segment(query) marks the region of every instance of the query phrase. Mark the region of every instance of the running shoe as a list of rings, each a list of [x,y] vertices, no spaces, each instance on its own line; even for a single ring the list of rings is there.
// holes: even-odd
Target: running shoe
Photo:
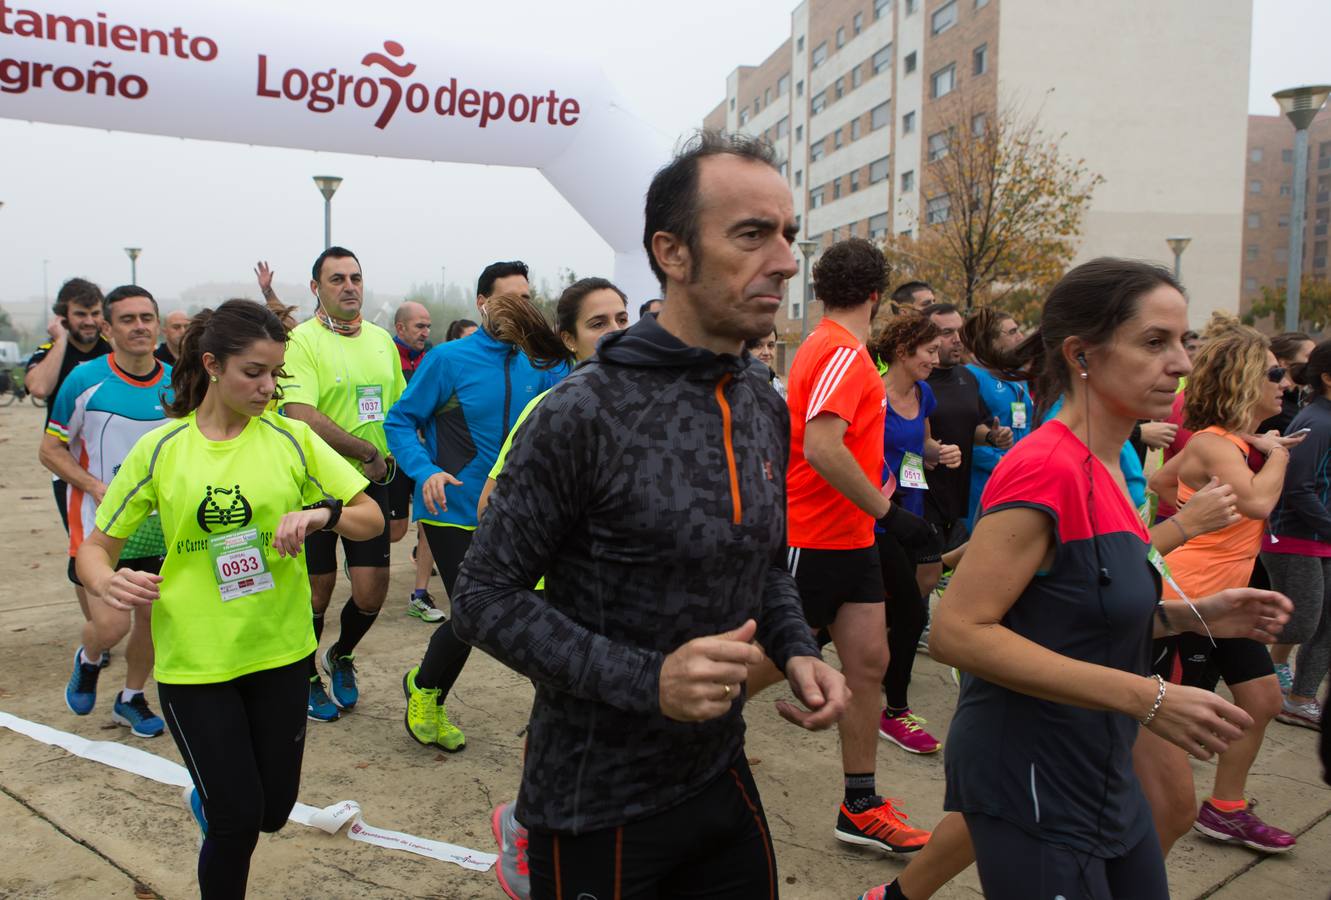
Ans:
[[[153,738],[161,735],[165,729],[164,721],[151,710],[143,693],[139,693],[127,702],[122,700],[118,692],[113,708],[112,719],[117,724],[130,727],[132,735],[143,738]]]
[[[886,883],[875,887],[861,894],[858,900],[884,900],[888,884]]]
[[[73,671],[65,690],[65,700],[69,709],[78,716],[88,715],[95,706],[97,683],[101,670],[100,666],[82,662],[83,647],[79,647],[75,654]]]
[[[1207,800],[1202,803],[1199,814],[1192,828],[1202,834],[1222,842],[1242,844],[1252,849],[1266,853],[1281,853],[1290,850],[1297,842],[1293,835],[1265,823],[1252,812],[1251,804],[1246,808],[1230,812],[1223,812],[1215,807]]]
[[[316,675],[310,679],[309,694],[307,708],[307,717],[313,721],[330,722],[339,719],[340,715],[338,708],[329,697],[320,678]]]
[[[410,736],[419,743],[429,746],[435,743],[439,733],[439,712],[442,708],[438,701],[441,692],[439,688],[431,689],[417,687],[415,680],[419,667],[413,667],[403,677],[403,688],[407,703],[404,724]]]
[[[880,716],[879,735],[882,739],[892,742],[908,752],[919,754],[931,754],[941,749],[941,743],[921,727],[927,723],[925,719],[914,714],[908,709],[896,714],[890,714],[885,707]]]
[[[1276,662],[1274,666],[1275,673],[1278,679],[1280,689],[1282,694],[1287,696],[1292,691],[1292,672],[1289,664]]]
[[[517,822],[514,813],[515,802],[510,801],[497,806],[492,813],[492,830],[500,851],[495,870],[501,889],[510,900],[530,900],[530,878],[527,858],[528,830]]]
[[[105,669],[110,664],[111,654],[109,650],[104,650],[99,658],[98,667],[101,669]]]
[[[431,595],[427,592],[421,595],[409,595],[407,612],[411,616],[416,617],[428,623],[439,623],[444,617],[444,613],[437,609]]]
[[[1323,711],[1320,705],[1315,699],[1307,703],[1295,704],[1287,698],[1282,701],[1282,710],[1276,715],[1276,720],[1286,724],[1301,726],[1313,729],[1321,729]]]
[[[465,737],[462,731],[451,723],[444,704],[440,703],[438,707],[438,729],[435,744],[448,752],[457,752],[465,748]]]
[[[874,847],[892,852],[903,853],[916,852],[926,844],[931,836],[929,832],[913,828],[905,824],[907,816],[894,807],[895,800],[875,798],[877,804],[859,813],[851,813],[844,803],[840,806],[833,835],[843,842]]]
[[[191,786],[183,789],[184,797],[194,819],[200,830],[202,836],[206,837],[207,831],[207,823],[200,795],[196,787]]]
[[[930,625],[926,624],[917,642],[916,650],[927,655],[929,650]]]
[[[356,673],[353,655],[334,657],[332,653],[333,647],[329,647],[321,657],[322,667],[329,677],[333,702],[341,709],[350,710],[355,706],[359,698]]]

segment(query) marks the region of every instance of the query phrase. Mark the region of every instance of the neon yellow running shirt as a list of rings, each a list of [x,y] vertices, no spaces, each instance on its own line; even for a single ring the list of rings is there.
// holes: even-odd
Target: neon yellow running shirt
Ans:
[[[489,479],[496,480],[503,468],[512,445],[514,436],[525,420],[550,391],[546,390],[534,397],[520,413],[502,444],[497,458],[488,475]],[[544,590],[545,585],[544,578],[541,578],[535,586],[535,590]]]
[[[283,368],[289,377],[281,382],[284,395],[280,405],[295,403],[312,406],[350,434],[372,444],[385,456],[390,455],[382,424],[387,412],[400,398],[406,387],[396,346],[387,331],[369,322],[363,323],[359,335],[349,336],[334,334],[313,318],[291,330]],[[359,460],[352,460],[359,469],[363,466]]]
[[[167,550],[152,620],[156,680],[171,684],[215,683],[298,661],[316,649],[310,610],[310,593],[305,556],[280,557],[272,547],[273,534],[283,515],[330,496],[347,503],[366,487],[367,480],[305,424],[266,410],[230,441],[211,441],[198,430],[194,413],[154,429],[136,443],[112,481],[97,512],[96,526],[111,538],[128,538],[154,509],[159,512]]]

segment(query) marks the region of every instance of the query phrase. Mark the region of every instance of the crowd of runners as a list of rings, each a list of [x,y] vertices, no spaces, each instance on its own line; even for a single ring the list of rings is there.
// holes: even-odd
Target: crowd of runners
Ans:
[[[745,700],[783,680],[796,700],[776,707],[794,727],[838,730],[844,788],[821,812],[837,840],[911,856],[900,876],[863,897],[925,899],[974,862],[987,897],[1166,898],[1165,856],[1188,829],[1267,854],[1293,849],[1295,836],[1256,815],[1244,784],[1270,722],[1319,729],[1331,650],[1331,344],[1297,333],[1271,338],[1220,315],[1201,336],[1189,330],[1185,290],[1165,269],[1109,257],[1077,265],[1052,289],[1032,333],[997,309],[959,310],[919,281],[892,287],[882,251],[856,237],[826,247],[810,274],[824,316],[778,378],[774,319],[796,266],[793,200],[764,143],[703,133],[656,174],[645,199],[644,247],[662,294],[640,305],[605,278],[583,278],[562,291],[551,323],[534,301],[523,262],[494,262],[478,277],[475,321],[455,320],[435,346],[427,308],[403,303],[390,331],[362,319],[363,268],[351,250],[329,246],[311,266],[312,311],[277,296],[267,262],[255,269],[264,303],[235,298],[192,316],[160,313],[149,290],[70,280],[59,290],[51,339],[28,361],[27,387],[50,401],[40,450],[69,539],[69,576],[83,615],[64,698],[74,715],[90,715],[112,651],[126,659],[110,714],[139,739],[171,733],[194,783],[187,799],[202,835],[197,874],[203,898],[242,898],[259,834],[281,829],[297,798],[307,722],[333,723],[359,704],[359,646],[388,601],[390,548],[414,528],[415,587],[398,608],[433,626],[402,682],[403,728],[418,744],[460,752],[467,738],[446,704],[474,646],[532,679],[535,689],[518,795],[493,810],[499,887],[508,897],[777,897],[781,881],[762,802],[744,751]],[[961,692],[944,743],[909,698],[917,649],[955,668]],[[918,808],[910,783],[877,766],[880,742],[910,754],[944,753],[947,812]],[[1189,758],[1218,759],[1213,784],[1199,806]],[[323,639],[341,568],[347,588]]]

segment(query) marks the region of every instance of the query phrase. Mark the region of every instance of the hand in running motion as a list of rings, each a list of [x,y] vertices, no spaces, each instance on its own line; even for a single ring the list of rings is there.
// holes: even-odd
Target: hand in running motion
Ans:
[[[363,472],[368,479],[377,483],[383,483],[388,473],[388,460],[376,449],[372,458],[367,462],[363,464]]]
[[[1289,436],[1282,436],[1279,431],[1274,429],[1260,435],[1254,434],[1242,435],[1243,439],[1265,456],[1270,456],[1273,451],[1280,448],[1288,450],[1302,442],[1307,436],[1307,432]]]
[[[272,545],[277,551],[279,556],[296,557],[302,550],[307,534],[318,531],[327,525],[331,517],[331,511],[325,507],[315,509],[287,512],[282,518],[274,534]]]
[[[1179,428],[1177,424],[1165,422],[1144,422],[1140,427],[1142,443],[1152,449],[1162,449],[1170,446],[1176,438]]]
[[[1014,435],[1011,428],[1002,425],[998,418],[994,417],[989,424],[990,430],[989,443],[996,448],[1005,451],[1011,448],[1014,443]]]
[[[822,730],[837,722],[842,716],[850,699],[851,693],[842,674],[818,657],[801,656],[791,658],[786,665],[787,679],[796,697],[809,711],[802,710],[787,701],[777,701],[776,707],[779,714],[791,723],[810,730]]]
[[[422,486],[422,493],[423,501],[428,511],[432,514],[437,514],[447,511],[445,489],[447,485],[461,486],[462,482],[447,472],[438,472],[428,478]]]
[[[947,468],[958,468],[962,462],[962,454],[958,445],[952,444],[939,444],[939,450],[938,463]]]
[[[1192,496],[1180,509],[1175,518],[1189,537],[1193,538],[1219,530],[1240,521],[1241,517],[1237,511],[1237,498],[1234,489],[1229,484],[1221,484],[1217,477],[1212,476],[1207,485]]]
[[[122,568],[115,571],[111,576],[100,595],[105,602],[113,608],[124,611],[128,611],[138,607],[148,606],[160,597],[158,586],[162,580],[162,576],[152,573]]]
[[[1279,593],[1244,587],[1225,590],[1193,602],[1206,625],[1205,629],[1194,613],[1183,604],[1166,603],[1171,622],[1178,630],[1188,630],[1205,635],[1207,628],[1214,637],[1233,638],[1246,638],[1268,644],[1275,644],[1294,608],[1290,599]]]
[[[750,666],[763,662],[763,651],[751,643],[756,632],[756,621],[749,619],[737,629],[717,635],[694,638],[665,657],[659,676],[659,702],[662,713],[669,718],[679,721],[705,721],[724,715],[740,697]]]
[[[1229,744],[1239,739],[1253,723],[1251,717],[1243,710],[1210,691],[1184,685],[1170,683],[1163,701],[1155,717],[1147,727],[1152,732],[1178,746],[1196,758],[1206,760],[1228,748]],[[1152,679],[1149,683],[1153,686],[1157,683]]]

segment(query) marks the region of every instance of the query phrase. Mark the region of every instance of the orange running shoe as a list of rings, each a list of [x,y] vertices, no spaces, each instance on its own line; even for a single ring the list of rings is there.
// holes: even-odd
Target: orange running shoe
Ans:
[[[908,816],[894,807],[895,800],[876,798],[878,803],[859,813],[851,813],[843,803],[840,807],[833,835],[842,842],[875,847],[895,853],[910,853],[918,851],[927,843],[931,836],[930,832],[912,828],[904,823]]]

